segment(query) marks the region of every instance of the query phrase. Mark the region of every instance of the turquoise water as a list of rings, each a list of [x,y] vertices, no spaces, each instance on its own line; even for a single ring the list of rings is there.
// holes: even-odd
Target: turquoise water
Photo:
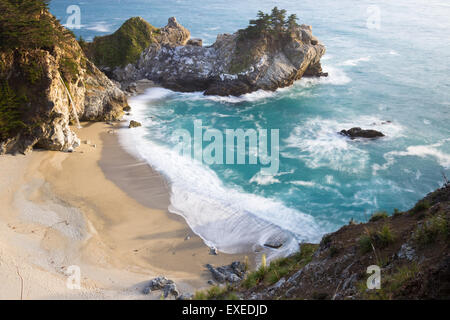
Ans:
[[[286,230],[298,241],[318,241],[323,233],[335,230],[350,220],[364,221],[376,210],[408,209],[423,196],[441,185],[443,171],[450,177],[450,31],[450,4],[445,1],[300,1],[126,1],[80,2],[83,28],[74,31],[85,38],[112,32],[129,17],[139,15],[156,26],[165,26],[168,17],[174,16],[191,31],[193,37],[200,37],[211,45],[218,33],[231,32],[246,25],[259,9],[267,11],[275,5],[299,15],[300,22],[312,25],[314,34],[327,46],[327,53],[323,60],[324,69],[330,73],[329,78],[318,80],[300,80],[292,87],[272,93],[260,92],[237,98],[204,97],[199,93],[183,94],[161,89],[153,89],[131,102],[134,107],[133,119],[141,120],[145,125],[131,136],[128,132],[123,135],[123,142],[137,147],[134,151],[164,173],[172,183],[172,211],[183,215],[194,230],[210,244],[229,252],[237,237],[241,246],[259,240],[268,223]],[[171,152],[173,130],[183,128],[192,132],[195,119],[201,119],[205,127],[220,129],[280,129],[280,172],[270,177],[258,176],[260,167],[256,165],[206,165],[188,161]],[[382,130],[387,136],[377,141],[349,141],[335,132],[355,126]],[[367,7],[377,5],[380,11],[380,29],[367,29]],[[72,1],[52,1],[52,12],[64,22],[67,16],[64,10]],[[258,218],[250,221],[246,217]]]

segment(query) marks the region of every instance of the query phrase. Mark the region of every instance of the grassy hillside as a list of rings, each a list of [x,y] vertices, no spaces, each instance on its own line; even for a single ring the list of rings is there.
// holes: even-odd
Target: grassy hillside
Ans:
[[[110,35],[100,37],[96,37],[92,43],[82,43],[82,46],[88,56],[97,66],[104,67],[110,67],[125,66],[130,63],[133,63],[137,61],[142,51],[148,47],[151,43],[155,41],[155,35],[159,33],[159,29],[155,28],[143,19],[139,17],[135,17],[128,20],[114,33]]]
[[[207,292],[197,292],[193,299],[305,299],[309,300],[334,299],[352,300],[357,299],[379,299],[383,300],[400,299],[450,299],[450,184],[447,180],[445,185],[418,202],[411,210],[404,212],[396,211],[390,216],[384,212],[375,213],[366,224],[353,221],[339,230],[324,237],[319,245],[302,244],[300,252],[289,257],[272,261],[269,265],[260,267],[255,271],[248,273],[244,281],[236,285],[219,286],[211,287]],[[381,274],[381,289],[368,289],[367,282],[369,275],[367,268],[373,265],[379,266]]]

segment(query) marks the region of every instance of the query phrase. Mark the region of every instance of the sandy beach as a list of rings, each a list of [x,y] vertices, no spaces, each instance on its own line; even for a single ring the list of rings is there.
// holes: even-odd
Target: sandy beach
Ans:
[[[130,129],[117,129],[110,124],[100,123],[84,123],[82,129],[74,129],[83,144],[72,153],[67,153],[36,150],[28,155],[0,156],[0,299],[160,299],[161,292],[143,296],[141,292],[146,283],[156,276],[163,275],[175,281],[181,293],[194,292],[199,289],[208,287],[207,281],[212,277],[204,266],[208,263],[218,266],[245,259],[245,255],[229,255],[220,253],[216,256],[210,255],[210,251],[200,238],[193,233],[182,218],[167,211],[170,189],[165,180],[147,164],[138,161],[123,150],[118,143],[117,131]],[[81,274],[81,290],[67,288],[68,266],[79,266]]]

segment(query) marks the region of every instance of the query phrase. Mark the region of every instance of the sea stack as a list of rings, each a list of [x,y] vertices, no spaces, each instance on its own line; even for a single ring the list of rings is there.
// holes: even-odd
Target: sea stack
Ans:
[[[203,91],[205,95],[236,96],[262,89],[273,91],[279,88],[289,86],[295,81],[305,76],[312,77],[328,76],[322,70],[320,60],[326,50],[324,45],[313,35],[311,26],[294,24],[278,31],[264,29],[256,31],[250,27],[231,34],[220,34],[212,46],[202,46],[201,39],[190,39],[190,32],[172,17],[164,28],[155,30],[150,27],[140,28],[151,35],[148,47],[142,52],[137,60],[124,64],[100,65],[99,67],[115,80],[119,81],[124,89],[139,79],[148,79],[166,88],[183,92]],[[117,38],[122,27],[115,35],[95,39],[92,46],[99,47],[95,44]],[[148,25],[141,19],[133,18],[134,23],[140,25]],[[123,39],[137,38],[136,27],[133,33]],[[97,47],[96,52],[98,57],[104,56]],[[94,62],[99,59],[93,56]],[[130,25],[128,21],[123,26]]]

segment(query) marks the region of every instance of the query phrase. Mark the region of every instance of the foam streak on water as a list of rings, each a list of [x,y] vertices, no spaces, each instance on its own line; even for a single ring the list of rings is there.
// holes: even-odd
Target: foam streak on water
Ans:
[[[225,186],[213,170],[189,158],[181,156],[167,146],[160,145],[150,140],[146,135],[146,125],[149,121],[145,114],[145,110],[152,100],[160,99],[171,93],[163,89],[149,89],[145,95],[133,99],[129,102],[133,109],[133,118],[143,123],[143,127],[131,130],[125,129],[121,130],[120,140],[122,144],[128,151],[136,156],[145,160],[157,170],[165,175],[171,186],[171,205],[169,210],[184,217],[194,232],[203,238],[206,244],[227,253],[249,252],[264,244],[270,237],[283,234],[287,241],[282,249],[269,252],[269,257],[284,255],[298,249],[298,241],[317,242],[322,232],[312,217],[297,210],[288,208],[279,201],[243,192],[236,188]]]

